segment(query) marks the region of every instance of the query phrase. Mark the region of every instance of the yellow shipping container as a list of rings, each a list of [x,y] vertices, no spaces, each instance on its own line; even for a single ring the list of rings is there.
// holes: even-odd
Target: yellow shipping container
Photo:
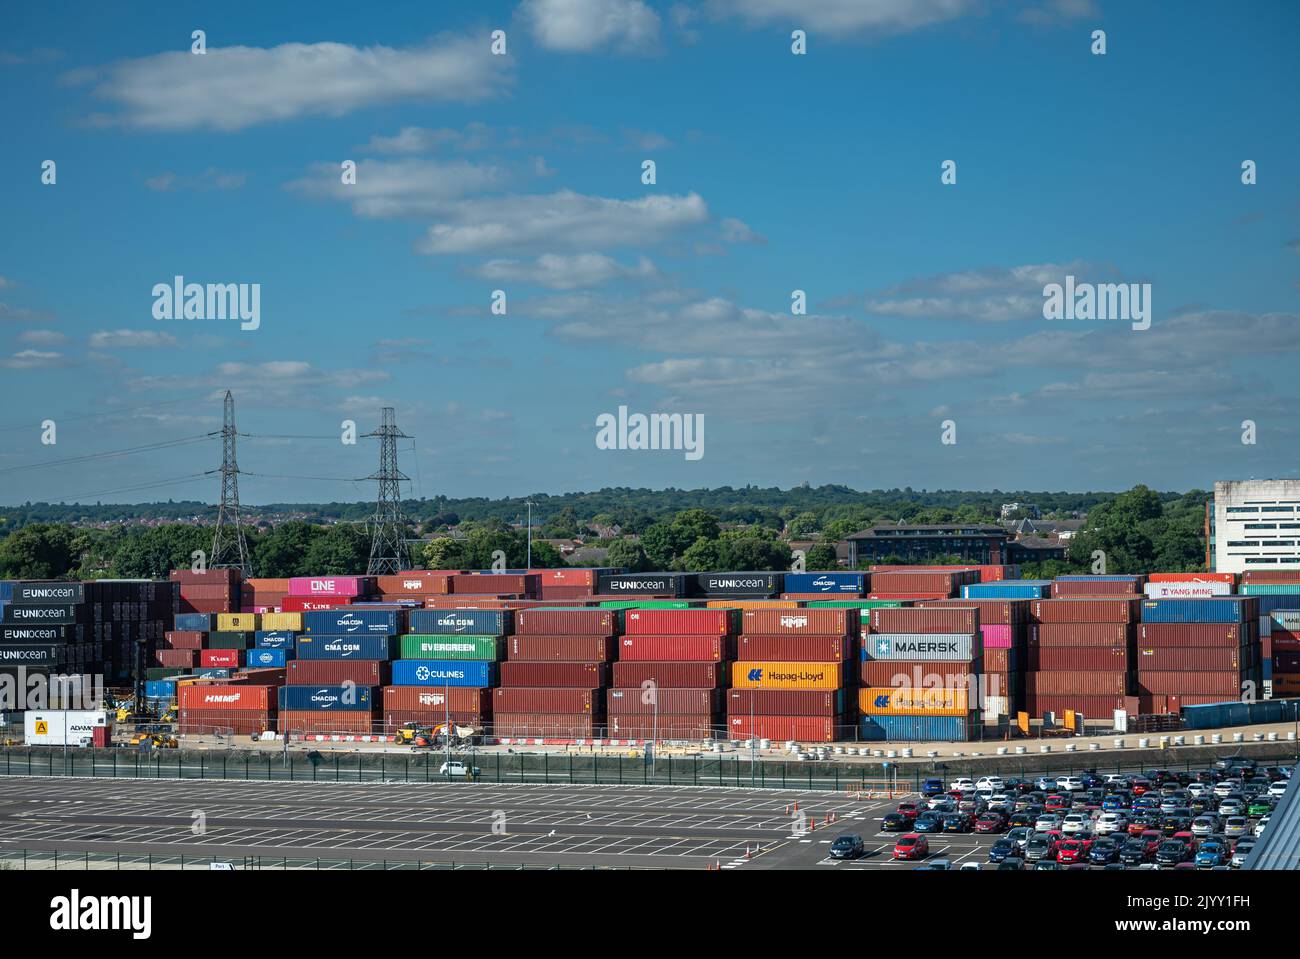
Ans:
[[[842,687],[844,678],[843,667],[840,663],[764,662],[737,662],[733,664],[732,688],[741,689],[787,689],[810,690],[835,690]]]
[[[712,608],[757,609],[786,608],[799,608],[799,602],[794,600],[715,600],[706,602],[705,607]]]
[[[963,716],[968,713],[968,692],[965,688],[864,687],[859,691],[859,710],[864,715],[900,715]]]
[[[299,632],[302,628],[302,612],[280,612],[276,613],[261,613],[261,629],[267,631],[290,631]]]
[[[255,631],[262,627],[257,624],[261,615],[254,613],[219,613],[217,617],[217,630],[238,632]]]

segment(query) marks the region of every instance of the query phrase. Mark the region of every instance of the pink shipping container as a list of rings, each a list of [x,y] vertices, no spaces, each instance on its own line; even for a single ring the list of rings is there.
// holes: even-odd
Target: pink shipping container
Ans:
[[[501,687],[493,689],[492,707],[494,716],[499,716],[503,713],[593,713],[600,714],[604,706],[603,690],[595,688],[584,689],[572,688],[511,688]]]
[[[1029,600],[956,599],[925,600],[918,605],[925,608],[934,607],[973,607],[979,610],[981,625],[1018,625],[1028,621]]]
[[[1107,647],[1093,646],[1071,647],[1062,646],[1050,647],[1032,646],[1027,649],[1026,670],[1044,670],[1112,671],[1126,669],[1129,663],[1127,646],[1113,646]]]
[[[725,708],[728,713],[736,716],[761,715],[812,716],[830,718],[843,714],[846,697],[844,690],[831,691],[811,690],[776,690],[732,689],[725,693]]]
[[[611,688],[606,691],[606,706],[608,715],[653,715],[657,709],[659,713],[700,714],[718,714],[722,707],[722,691],[718,689],[698,688],[657,688],[653,689],[654,699],[647,703],[648,691],[638,688]]]
[[[1241,666],[1241,656],[1238,647],[1144,647],[1139,645],[1136,655],[1136,663],[1139,670],[1180,670],[1213,671],[1239,670]]]
[[[1039,694],[1058,695],[1123,695],[1127,694],[1129,671],[1125,669],[1102,671],[1084,671],[1072,670],[1030,671],[1025,673],[1025,690],[1027,695]]]
[[[612,636],[618,631],[618,613],[613,610],[596,608],[580,609],[555,609],[536,608],[519,612],[515,616],[515,633],[519,635],[589,635]]]
[[[495,714],[493,721],[493,733],[498,738],[558,739],[595,739],[598,729],[590,714],[521,713],[516,712]]]
[[[780,741],[793,740],[799,742],[834,742],[838,736],[852,732],[842,717],[797,716],[729,714],[727,718],[727,736],[732,740],[756,738]]]
[[[696,740],[716,738],[720,735],[724,725],[722,717],[715,713],[660,713],[656,722],[652,716],[644,714],[626,714],[610,715],[605,722],[605,739],[620,739]]]
[[[624,632],[629,635],[662,635],[725,636],[734,633],[737,620],[734,611],[723,609],[629,609],[625,611]]]
[[[971,607],[935,608],[897,608],[884,607],[870,610],[869,621],[872,633],[974,633],[979,631],[979,611]]]
[[[1238,647],[1243,640],[1243,632],[1239,624],[1191,624],[1170,623],[1166,624],[1142,624],[1137,627],[1137,641],[1139,646],[1152,648],[1175,647]]]
[[[840,636],[855,634],[859,628],[858,609],[820,608],[804,608],[800,609],[745,609],[742,615],[742,632],[746,634],[763,634],[767,635],[784,634],[801,635],[810,634]]]
[[[352,682],[359,686],[366,687],[386,685],[391,677],[391,663],[371,660],[290,660],[286,665],[286,685],[340,685],[346,682]],[[416,687],[424,690],[429,687]]]
[[[618,642],[618,660],[623,661],[661,661],[670,662],[701,661],[718,662],[734,658],[735,640],[720,636],[656,635],[624,635]]]
[[[1051,647],[1063,646],[1067,647],[1088,646],[1098,647],[1127,646],[1132,636],[1132,627],[1122,623],[1071,623],[1067,624],[1047,624],[1030,626],[1027,641],[1030,646]]]
[[[307,597],[356,597],[371,594],[375,589],[375,581],[373,577],[354,576],[338,576],[324,575],[311,577],[292,577],[289,582],[289,593],[294,596]]]
[[[198,650],[202,648],[205,633],[201,631],[166,631],[164,640],[166,647],[172,649]]]
[[[512,594],[533,597],[537,596],[540,588],[540,577],[535,574],[463,574],[452,577],[451,582],[452,593],[487,594]]]
[[[612,663],[613,687],[640,687],[647,683],[653,683],[664,688],[710,688],[727,686],[729,675],[726,664],[719,662],[625,662]]]
[[[1069,623],[1136,623],[1139,619],[1139,601],[1118,598],[1114,599],[1055,599],[1030,601],[1030,615],[1032,621],[1044,624]]]
[[[850,639],[844,636],[743,635],[737,638],[735,658],[741,661],[813,662],[844,662],[850,657]]]
[[[1239,670],[1214,671],[1172,671],[1139,669],[1137,679],[1140,692],[1156,694],[1181,694],[1212,695],[1235,699],[1241,694],[1241,676]]]
[[[986,624],[980,626],[983,648],[986,652],[991,649],[1010,649],[1013,643],[1013,627],[1009,625],[992,625]]]
[[[972,568],[944,571],[906,570],[871,572],[871,592],[876,593],[901,593],[938,594],[951,597],[960,592],[960,586],[980,582],[980,573]]]
[[[508,661],[499,664],[501,687],[565,687],[586,688],[608,686],[609,672],[607,663],[539,662]]]
[[[536,662],[608,662],[614,659],[617,641],[615,637],[578,635],[513,635],[506,638],[507,652],[506,659]]]

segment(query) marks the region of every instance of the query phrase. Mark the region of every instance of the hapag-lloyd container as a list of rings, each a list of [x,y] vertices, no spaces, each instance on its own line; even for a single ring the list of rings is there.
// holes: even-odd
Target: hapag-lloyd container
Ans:
[[[453,714],[487,716],[491,714],[492,696],[491,689],[484,687],[458,687],[385,686],[382,690],[383,711],[422,712],[449,711]]]
[[[869,618],[870,630],[875,633],[917,633],[972,634],[978,631],[980,622],[978,609],[972,607],[930,608],[913,608],[875,609],[870,611]]]
[[[1032,622],[1040,624],[1083,623],[1133,623],[1139,620],[1139,601],[1118,597],[1097,599],[1055,599],[1030,601],[1030,617]]]
[[[597,688],[521,688],[500,687],[492,690],[493,714],[499,716],[503,713],[559,713],[568,714],[583,713],[601,715],[604,704],[603,691]]]
[[[623,616],[620,611],[596,608],[563,608],[547,609],[536,608],[515,613],[515,635],[591,635],[612,636],[619,632]]]
[[[1024,599],[1014,600],[961,599],[924,600],[918,604],[922,608],[950,608],[955,607],[976,608],[979,612],[981,625],[1018,625],[1028,621],[1029,601]]]
[[[726,686],[729,675],[729,666],[721,662],[631,662],[624,661],[612,663],[612,685],[618,687],[640,687],[648,683],[665,688],[709,688]]]
[[[392,659],[397,649],[397,637],[372,635],[341,636],[305,634],[298,637],[296,643],[296,658],[301,659],[338,659],[381,660]]]
[[[217,631],[255,631],[261,628],[259,615],[246,613],[218,613],[217,618]]]
[[[289,595],[297,597],[328,597],[332,598],[345,597],[351,598],[366,595],[374,592],[374,578],[366,576],[321,576],[319,577],[294,577],[289,579]]]
[[[516,634],[506,638],[507,659],[525,661],[581,662],[607,662],[614,659],[617,647],[617,638],[606,636],[563,635],[522,635]]]
[[[833,742],[843,733],[844,718],[800,715],[751,715],[747,713],[728,713],[726,725],[726,734],[732,741],[757,738],[778,741],[815,742]]]
[[[681,610],[625,610],[624,615],[624,633],[628,635],[658,635],[727,636],[738,631],[740,616],[738,611],[727,609],[703,609]]]
[[[286,685],[278,688],[278,701],[280,710],[369,710],[372,702],[370,687],[351,686]],[[253,687],[267,689],[271,687]]]
[[[859,690],[858,704],[861,715],[907,715],[964,716],[969,712],[968,693],[965,686],[950,688],[918,688],[889,686],[864,688]]]
[[[979,655],[975,633],[873,633],[862,637],[861,654],[862,661],[881,660],[917,660],[970,661]]]
[[[870,715],[862,717],[859,730],[863,741],[882,742],[964,742],[969,740],[972,724],[967,716]]]
[[[422,660],[395,660],[392,665],[392,685],[441,686],[494,686],[497,680],[497,663],[480,661]]]
[[[1232,594],[1232,584],[1220,581],[1208,582],[1150,582],[1146,584],[1145,591],[1146,596],[1151,599],[1186,598],[1208,598]]]
[[[859,596],[867,591],[868,583],[868,575],[860,572],[811,572],[807,573],[785,573],[783,590],[787,593],[826,594],[843,594]]]
[[[190,684],[175,687],[178,705],[181,709],[213,711],[222,710],[260,710],[275,709],[275,689],[264,685],[248,685]]]
[[[400,610],[389,609],[385,610],[368,609],[353,606],[340,610],[306,612],[302,614],[302,631],[308,634],[353,635],[395,635],[402,631],[406,624],[406,613]]]
[[[1026,670],[1036,670],[1114,671],[1126,669],[1130,663],[1128,647],[1118,646],[1051,647],[1031,646],[1027,649]]]
[[[1071,670],[1026,672],[1024,678],[1026,694],[1042,694],[1057,695],[1068,694],[1091,695],[1125,695],[1128,690],[1130,673],[1126,667],[1105,671],[1089,671]]]
[[[739,689],[810,689],[815,690],[838,689],[844,685],[845,670],[842,663],[750,662],[732,663],[732,687]]]
[[[507,661],[499,665],[500,683],[501,687],[563,687],[586,688],[605,687],[609,681],[609,666],[605,663],[530,662]]]
[[[285,669],[286,683],[293,685],[311,684],[330,685],[342,685],[347,683],[368,687],[386,685],[391,681],[391,665],[388,661],[366,660],[308,660],[296,659],[287,661]]]
[[[462,633],[477,635],[505,635],[512,631],[514,611],[506,609],[425,609],[410,611],[409,616],[410,631],[414,633],[444,635]]]
[[[1148,600],[1141,603],[1141,619],[1145,623],[1245,623],[1258,618],[1259,609],[1257,600],[1246,596],[1206,599],[1182,599]]]
[[[1013,627],[1009,625],[989,624],[981,624],[980,631],[982,639],[982,647],[986,652],[991,649],[1010,649],[1013,644]]]
[[[1027,637],[1027,645],[1044,647],[1063,646],[1126,647],[1133,634],[1133,626],[1123,623],[1066,623],[1030,626]]]
[[[1146,647],[1226,647],[1237,648],[1248,636],[1249,626],[1240,624],[1142,623],[1136,629],[1137,644]]]
[[[723,636],[698,636],[676,635],[650,636],[644,635],[624,635],[618,642],[618,660],[623,661],[666,661],[671,662],[704,661],[720,662],[734,657],[734,640]]]
[[[1140,692],[1154,694],[1180,694],[1213,695],[1235,698],[1241,694],[1241,675],[1237,669],[1219,671],[1151,670],[1139,670],[1137,680]]]
[[[845,714],[846,695],[844,690],[788,690],[735,689],[725,692],[725,706],[728,713],[738,715],[774,715],[836,717]]]
[[[850,657],[850,639],[845,636],[793,635],[779,635],[769,636],[744,634],[736,639],[736,660],[819,662],[844,662]]]
[[[653,715],[656,711],[661,714],[718,714],[722,706],[722,691],[715,688],[657,688],[647,691],[640,688],[611,688],[606,691],[607,713],[612,717],[616,715]]]
[[[399,638],[399,651],[401,659],[477,660],[500,661],[505,644],[501,637],[490,636],[459,635],[455,636],[408,634]]]
[[[1167,648],[1145,647],[1139,645],[1136,654],[1136,664],[1139,671],[1160,670],[1226,671],[1240,669],[1242,661],[1240,650],[1235,647],[1199,647]]]
[[[805,634],[840,636],[856,634],[860,625],[859,611],[851,609],[777,609],[773,610],[745,609],[741,615],[742,632],[748,634],[785,634],[796,635]]]

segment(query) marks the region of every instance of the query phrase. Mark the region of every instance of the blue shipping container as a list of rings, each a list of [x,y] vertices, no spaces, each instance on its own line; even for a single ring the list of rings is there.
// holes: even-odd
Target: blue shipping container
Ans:
[[[255,648],[272,649],[287,649],[291,650],[295,647],[297,636],[293,631],[259,631],[255,633]]]
[[[513,619],[511,610],[460,609],[425,609],[410,612],[410,632],[421,634],[442,634],[505,635],[511,632]]]
[[[866,741],[913,742],[963,742],[968,740],[971,724],[965,716],[894,716],[874,715],[861,718],[861,737]]]
[[[302,614],[303,632],[311,634],[346,635],[395,635],[402,631],[405,625],[405,612],[397,610],[369,610],[344,607],[339,609],[320,611],[307,611]]]
[[[962,586],[962,598],[981,599],[1044,599],[1050,595],[1051,581],[1045,580],[1006,580]]]
[[[175,629],[179,631],[210,631],[216,628],[216,614],[202,613],[180,613],[175,616]]]
[[[145,686],[145,694],[147,698],[162,699],[169,699],[175,697],[176,681],[173,677],[172,679],[146,681]]]
[[[14,581],[0,581],[0,601],[9,602],[12,598],[12,593]]]
[[[370,688],[359,686],[330,686],[289,685],[279,687],[278,698],[280,710],[322,710],[345,711],[370,710],[372,701]]]
[[[784,579],[784,591],[788,593],[819,593],[860,595],[865,592],[865,574],[852,572],[818,572],[814,573],[786,573]]]
[[[397,652],[396,637],[388,636],[360,635],[349,636],[309,635],[299,635],[296,644],[296,659],[330,659],[391,660]]]
[[[485,687],[495,686],[497,682],[497,666],[496,662],[478,661],[398,660],[393,663],[392,684],[396,686],[452,686]]]
[[[261,648],[248,651],[246,655],[246,666],[250,668],[284,668],[293,651],[282,648],[275,649],[271,648]]]
[[[1258,616],[1256,597],[1221,597],[1209,599],[1177,599],[1147,600],[1142,602],[1141,621],[1145,623],[1245,623]]]

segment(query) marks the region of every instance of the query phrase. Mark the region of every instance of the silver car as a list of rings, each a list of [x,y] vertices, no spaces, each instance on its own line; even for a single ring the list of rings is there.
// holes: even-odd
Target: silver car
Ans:
[[[1213,815],[1202,815],[1193,820],[1191,826],[1191,831],[1195,837],[1202,837],[1212,835],[1218,831],[1219,823],[1218,817]]]

